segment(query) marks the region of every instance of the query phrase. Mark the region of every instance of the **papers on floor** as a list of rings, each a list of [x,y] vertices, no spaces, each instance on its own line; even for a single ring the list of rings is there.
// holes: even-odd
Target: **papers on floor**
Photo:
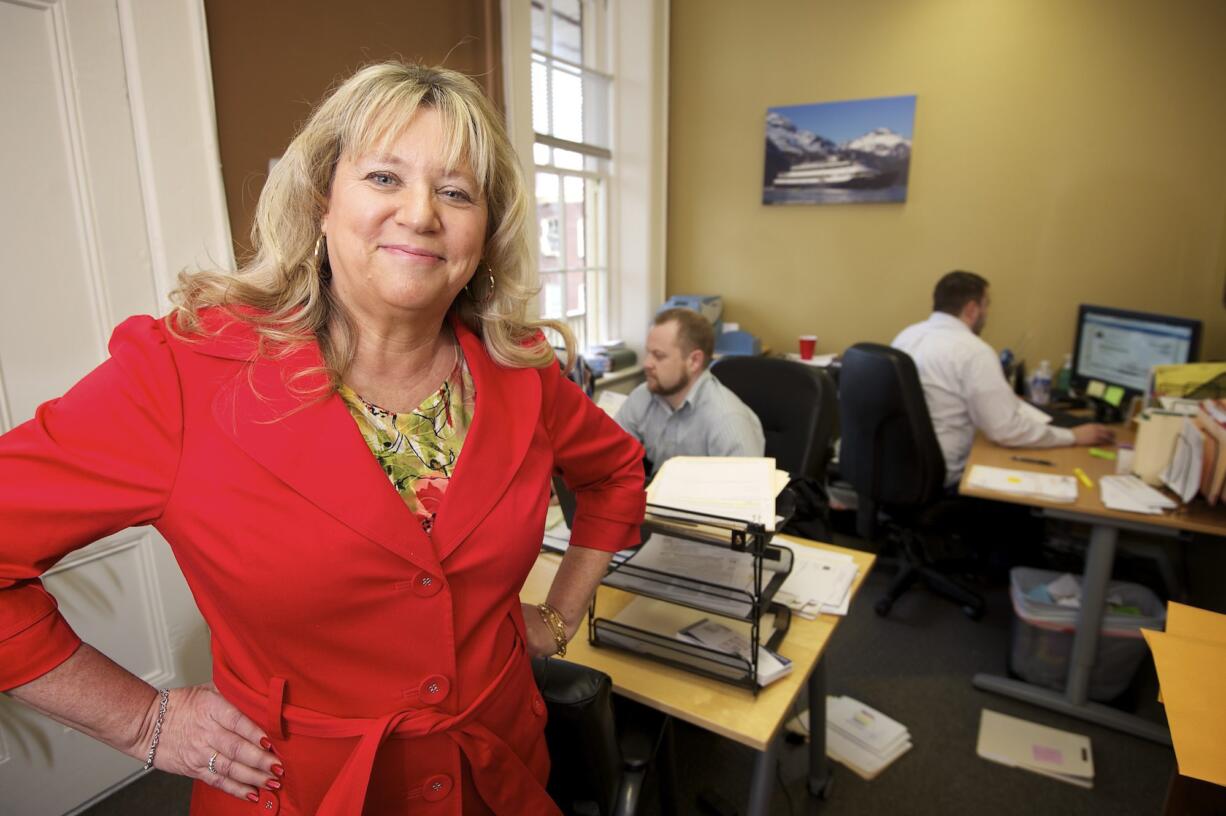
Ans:
[[[738,658],[743,667],[749,663],[750,626],[747,622],[731,621],[712,622],[700,611],[645,597],[636,597],[610,620],[615,623],[685,643],[698,645]],[[758,685],[764,686],[790,673],[792,665],[790,660],[759,645],[758,653],[759,669]],[[599,637],[629,648],[643,650],[648,644],[637,644],[606,632]],[[762,618],[762,631],[772,631],[774,624],[773,614]],[[677,651],[667,656],[685,662],[686,653]],[[690,661],[699,666],[701,658]]]
[[[867,705],[847,696],[826,696],[826,724],[827,754],[866,780],[872,780],[886,767],[912,747],[909,731],[901,724]]]
[[[603,584],[635,592],[650,594],[733,617],[747,617],[752,609],[752,596],[755,592],[752,554],[710,544],[654,533],[648,541],[640,547],[626,567],[612,572],[603,580]],[[776,562],[763,560],[763,582],[769,582],[771,568]],[[639,570],[652,570],[649,575]]]
[[[1077,497],[1077,481],[1073,476],[1069,476],[993,467],[976,464],[971,470],[968,479],[968,487],[1064,503],[1076,502]]]
[[[858,568],[850,554],[833,552],[800,545],[795,545],[776,539],[772,543],[790,549],[794,556],[792,570],[775,596],[775,600],[787,606],[795,613],[808,620],[813,620],[820,614],[846,615],[849,607],[852,585],[858,573]]]
[[[767,531],[775,530],[775,500],[777,489],[774,458],[760,457],[674,457],[664,462],[648,487],[648,510],[650,514],[683,519],[694,513],[763,524]]]
[[[1100,478],[1100,493],[1103,504],[1109,509],[1146,514],[1160,514],[1165,510],[1175,508],[1178,503],[1146,484],[1136,475],[1111,475]]]
[[[1044,726],[989,710],[982,709],[977,751],[980,757],[1008,766],[1031,771],[1085,788],[1092,788],[1094,773],[1090,741],[1088,737]]]
[[[1165,632],[1141,630],[1153,654],[1180,774],[1220,785],[1226,785],[1226,742],[1221,738],[1226,732],[1226,706],[1222,705],[1222,677],[1226,675],[1226,616],[1172,602],[1168,606]]]

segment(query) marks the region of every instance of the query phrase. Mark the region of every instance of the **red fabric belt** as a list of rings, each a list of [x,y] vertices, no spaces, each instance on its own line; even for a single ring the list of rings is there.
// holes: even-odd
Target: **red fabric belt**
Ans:
[[[556,805],[519,756],[502,739],[476,720],[476,716],[524,654],[516,647],[493,680],[465,711],[453,715],[431,708],[402,709],[376,718],[342,718],[294,705],[281,705],[285,682],[281,677],[270,680],[268,692],[263,693],[251,688],[233,674],[222,661],[216,661],[215,684],[224,697],[259,723],[267,712],[273,719],[270,730],[323,738],[360,738],[316,810],[316,816],[361,816],[377,752],[388,736],[417,737],[443,732],[456,743],[471,765],[473,782],[486,804],[499,814],[532,813],[561,815]]]

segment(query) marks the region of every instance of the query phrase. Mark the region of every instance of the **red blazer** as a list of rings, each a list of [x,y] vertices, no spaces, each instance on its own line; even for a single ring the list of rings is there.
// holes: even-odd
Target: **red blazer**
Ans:
[[[212,634],[214,679],[223,695],[269,732],[286,768],[283,790],[251,805],[197,783],[193,814],[340,814],[379,813],[481,813],[483,799],[495,813],[555,813],[543,790],[549,764],[543,737],[545,712],[525,656],[518,592],[539,550],[552,473],[559,472],[578,496],[573,543],[612,551],[635,544],[644,506],[642,448],[553,367],[509,370],[492,362],[475,334],[453,323],[477,389],[474,420],[429,538],[378,466],[339,396],[306,404],[296,395],[322,360],[314,343],[280,360],[253,359],[255,333],[212,312],[205,323],[222,329],[219,335],[186,343],[150,317],[131,318],[114,331],[108,360],[62,397],[40,406],[35,418],[0,438],[0,690],[25,683],[65,661],[80,643],[37,578],[70,550],[131,525],[153,524],[169,542]]]

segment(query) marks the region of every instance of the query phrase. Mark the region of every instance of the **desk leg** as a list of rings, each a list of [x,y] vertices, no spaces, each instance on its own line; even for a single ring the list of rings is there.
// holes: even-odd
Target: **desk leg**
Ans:
[[[976,674],[972,681],[976,688],[1004,695],[1167,745],[1172,744],[1169,730],[1163,726],[1113,708],[1088,701],[1088,686],[1095,661],[1106,596],[1119,531],[1111,525],[1094,524],[1092,530],[1082,587],[1082,604],[1074,639],[1066,688],[1064,694],[1016,680],[985,674]]]
[[[826,657],[820,657],[808,680],[809,722],[809,766],[808,789],[810,794],[823,799],[827,797],[832,778],[829,761],[826,754],[826,681],[825,674]]]
[[[771,799],[775,784],[776,770],[778,759],[778,744],[782,737],[783,728],[773,736],[765,750],[757,753],[753,764],[747,811],[747,816],[769,816]]]

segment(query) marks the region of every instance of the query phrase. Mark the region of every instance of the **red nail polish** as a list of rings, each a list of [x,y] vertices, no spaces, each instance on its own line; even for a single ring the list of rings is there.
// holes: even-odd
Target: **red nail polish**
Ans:
[[[250,792],[246,794],[246,798],[250,801],[254,802],[258,802],[260,798],[258,793],[254,792]]]
[[[266,737],[262,737],[260,741],[261,747],[265,750],[272,750],[272,744],[270,740]]]
[[[275,791],[282,787],[282,783],[274,779],[270,779],[265,783],[266,787],[270,790]]]
[[[284,768],[279,764],[274,764],[271,768],[272,772],[278,777],[283,776],[285,772]]]

